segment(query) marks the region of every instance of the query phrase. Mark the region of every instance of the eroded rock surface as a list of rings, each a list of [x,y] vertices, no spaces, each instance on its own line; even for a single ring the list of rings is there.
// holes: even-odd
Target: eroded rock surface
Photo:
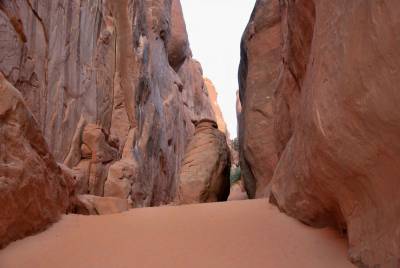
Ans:
[[[230,184],[229,180],[230,162],[230,154],[225,135],[217,129],[216,123],[210,120],[202,120],[197,123],[195,134],[189,144],[184,158],[182,164],[180,175],[179,198],[178,202],[182,204],[224,201],[228,198]]]
[[[259,0],[243,37],[242,48],[242,60],[239,74],[242,111],[240,118],[241,165],[249,194],[253,197],[259,193],[272,191],[271,199],[285,212],[308,224],[319,227],[331,225],[346,233],[349,241],[351,259],[361,267],[398,267],[400,258],[400,229],[399,225],[400,207],[399,191],[400,137],[400,114],[397,107],[400,100],[398,85],[400,81],[400,21],[397,15],[400,10],[400,3],[396,1],[329,1]]]
[[[69,202],[69,197],[72,190],[72,178],[63,172],[48,149],[47,145],[38,124],[25,104],[22,95],[0,74],[0,203],[0,248],[12,241],[42,230],[50,224],[57,220],[61,214],[66,212]]]
[[[265,195],[268,185],[272,178],[277,161],[277,154],[273,138],[274,134],[274,117],[272,101],[280,69],[281,57],[281,29],[279,0],[273,0],[271,1],[257,1],[255,10],[254,10],[250,21],[242,40],[242,55],[239,73],[240,95],[240,100],[237,106],[239,122],[239,130],[241,166],[245,181],[246,188],[250,197],[261,197]]]
[[[182,160],[189,141],[195,132],[194,123],[206,118],[215,121],[214,111],[204,82],[201,64],[192,58],[181,6],[179,0],[156,0],[152,1],[114,0],[69,1],[59,0],[19,0],[15,1],[0,1],[0,73],[4,75],[1,81],[9,87],[8,82],[20,91],[14,108],[1,94],[0,111],[7,113],[0,123],[1,133],[0,157],[4,162],[4,171],[1,200],[6,209],[0,211],[6,215],[6,223],[0,225],[0,237],[7,234],[5,242],[20,237],[44,227],[64,211],[68,203],[63,176],[72,177],[76,194],[88,197],[97,214],[102,214],[96,206],[97,200],[116,201],[129,204],[129,208],[163,205],[175,200]],[[106,205],[105,211],[118,211],[120,206]],[[25,110],[22,97],[34,116]],[[26,181],[27,187],[17,187],[21,180]],[[23,147],[20,152],[9,151],[17,146]],[[220,150],[220,143],[214,143],[216,152]],[[56,161],[63,167],[63,175],[57,166]],[[21,214],[23,209],[32,209],[25,215]],[[94,209],[82,209],[90,214]],[[21,162],[26,153],[25,163]],[[15,132],[8,132],[8,127]]]
[[[21,92],[27,104],[32,111],[55,159],[72,169],[77,182],[77,193],[111,197],[126,198],[136,207],[159,205],[171,202],[175,198],[180,166],[188,141],[194,133],[194,122],[206,118],[215,120],[214,112],[204,83],[201,65],[192,58],[181,7],[179,0],[135,1],[131,0],[107,1],[20,0],[22,1],[0,1],[0,70],[9,82]]]
[[[210,79],[206,78],[204,78],[205,87],[207,88],[208,96],[209,96],[216,120],[217,126],[218,124],[218,129],[222,132],[229,138],[229,134],[228,132],[226,123],[222,114],[222,112],[218,103],[218,94],[216,89],[213,83]]]
[[[72,209],[74,213],[86,215],[104,215],[121,213],[126,211],[130,209],[131,207],[128,202],[127,198],[106,197],[102,197],[93,195],[78,195],[76,200],[73,205]]]

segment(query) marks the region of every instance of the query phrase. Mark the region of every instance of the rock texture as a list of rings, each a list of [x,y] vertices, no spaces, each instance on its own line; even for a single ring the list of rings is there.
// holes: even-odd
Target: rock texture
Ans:
[[[230,184],[229,180],[230,164],[230,153],[225,136],[222,132],[218,130],[215,122],[208,120],[202,120],[196,124],[196,130],[194,135],[188,146],[182,165],[180,176],[180,182],[178,202],[182,204],[224,201],[228,198]]]
[[[178,189],[181,164],[188,142],[195,132],[195,122],[206,119],[215,121],[214,111],[204,83],[201,65],[192,58],[181,7],[179,0],[156,0],[152,1],[114,0],[67,1],[63,0],[28,0],[0,1],[0,67],[2,91],[0,103],[1,118],[0,171],[1,202],[5,208],[0,210],[0,244],[38,230],[56,219],[68,204],[67,186],[63,176],[74,178],[75,192],[83,196],[96,196],[104,198],[91,197],[89,202],[94,209],[82,209],[90,214],[94,211],[98,214],[109,211],[119,211],[122,206],[105,205],[105,210],[99,208],[100,200],[118,200],[118,204],[128,204],[128,208],[163,205],[175,200]],[[219,138],[213,144],[215,152],[221,152],[221,146]],[[74,200],[71,210],[75,210],[78,201]],[[222,163],[226,165],[229,161],[221,156]],[[59,162],[65,172],[61,171],[55,162]],[[216,170],[217,177],[222,171]]]
[[[278,0],[270,1],[257,1],[256,6],[248,26],[242,40],[242,55],[239,73],[240,97],[240,101],[237,106],[239,119],[239,130],[241,166],[245,181],[245,185],[249,195],[251,198],[263,196],[272,177],[277,161],[277,154],[274,143],[274,124],[273,107],[272,102],[274,91],[277,85],[277,76],[279,75],[281,58],[281,37],[280,8]]]
[[[0,176],[0,248],[12,241],[41,230],[59,218],[60,214],[65,213],[69,204],[69,197],[72,186],[71,178],[64,174],[49,151],[38,124],[25,104],[22,95],[0,74]]]
[[[129,199],[134,207],[151,206],[165,204],[174,200],[177,189],[180,166],[187,144],[195,129],[193,122],[206,118],[216,120],[203,78],[201,65],[192,58],[179,0],[134,1],[130,0],[112,1],[18,0],[14,1],[0,1],[0,70],[9,82],[19,90],[33,113],[55,159],[71,169],[77,181],[77,193]]]
[[[218,129],[222,132],[227,136],[227,139],[229,139],[229,134],[227,128],[226,122],[224,120],[221,109],[220,108],[218,102],[218,94],[216,89],[214,85],[210,79],[206,78],[204,78],[205,87],[207,88],[208,96],[209,96],[216,120],[217,126],[218,124]]]
[[[359,267],[398,267],[400,258],[400,229],[399,224],[400,200],[397,196],[400,189],[398,177],[400,164],[400,113],[396,111],[400,98],[397,88],[400,81],[400,27],[399,13],[400,5],[398,1],[327,1],[258,0],[242,42],[242,59],[239,73],[242,110],[240,117],[241,164],[247,189],[251,197],[272,189],[271,200],[287,213],[310,225],[321,227],[329,225],[334,226],[347,235],[350,247],[350,257]]]
[[[75,214],[90,215],[102,215],[115,214],[123,212],[129,210],[130,206],[126,198],[120,199],[122,198],[108,197],[103,197],[91,195],[78,195],[77,200],[74,204],[72,210]]]

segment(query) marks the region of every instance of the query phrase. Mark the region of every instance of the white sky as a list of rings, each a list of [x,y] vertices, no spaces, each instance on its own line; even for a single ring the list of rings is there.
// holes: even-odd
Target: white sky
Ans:
[[[237,124],[235,107],[236,99],[236,91],[238,88],[237,73],[240,59],[240,40],[249,19],[256,0],[181,0],[184,15],[190,43],[194,58],[200,61],[202,65],[204,75],[212,80],[218,92],[218,100],[225,120],[232,138],[236,137],[236,128]]]

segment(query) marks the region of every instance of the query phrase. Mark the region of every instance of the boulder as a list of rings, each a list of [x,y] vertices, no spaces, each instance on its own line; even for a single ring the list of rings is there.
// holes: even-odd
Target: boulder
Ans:
[[[66,212],[73,184],[72,179],[58,165],[50,152],[40,129],[34,117],[26,105],[20,92],[9,83],[0,72],[0,175],[0,248],[15,240],[42,230],[59,219],[60,215]]]
[[[120,199],[122,198],[108,197],[102,197],[91,195],[78,195],[77,200],[74,204],[73,211],[75,213],[86,215],[105,215],[112,214],[121,213],[130,209],[130,206],[126,198]]]
[[[137,169],[137,166],[135,162],[131,160],[131,161],[125,159],[120,161],[116,162],[110,166],[107,179],[105,183],[104,196],[116,197],[123,198],[127,199],[130,195],[133,182],[137,180],[137,174],[134,173]]]
[[[171,22],[170,35],[167,41],[167,47],[168,59],[170,64],[175,70],[179,69],[181,64],[185,61],[185,59],[191,56],[191,51],[189,45],[185,22],[183,16],[181,4],[179,0],[172,0],[171,13]],[[168,37],[164,34],[164,38]]]
[[[230,159],[229,148],[227,144],[225,135],[217,129],[216,122],[209,120],[201,120],[196,125],[196,131],[186,150],[185,156],[183,160],[179,180],[180,185],[179,190],[179,203],[183,204],[209,202],[225,201],[229,194],[229,189],[230,185],[229,181]]]

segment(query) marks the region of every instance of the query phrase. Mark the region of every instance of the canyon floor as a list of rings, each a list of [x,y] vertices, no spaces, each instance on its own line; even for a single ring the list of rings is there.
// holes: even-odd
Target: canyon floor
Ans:
[[[280,212],[265,200],[249,200],[218,203],[138,209],[120,214],[98,216],[66,215],[60,221],[44,232],[13,243],[0,252],[0,268],[55,268],[86,268],[91,267],[106,268],[142,267],[147,268],[214,267],[223,268],[292,267],[344,268],[353,266],[347,259],[347,243],[331,229],[315,229],[306,226]]]

